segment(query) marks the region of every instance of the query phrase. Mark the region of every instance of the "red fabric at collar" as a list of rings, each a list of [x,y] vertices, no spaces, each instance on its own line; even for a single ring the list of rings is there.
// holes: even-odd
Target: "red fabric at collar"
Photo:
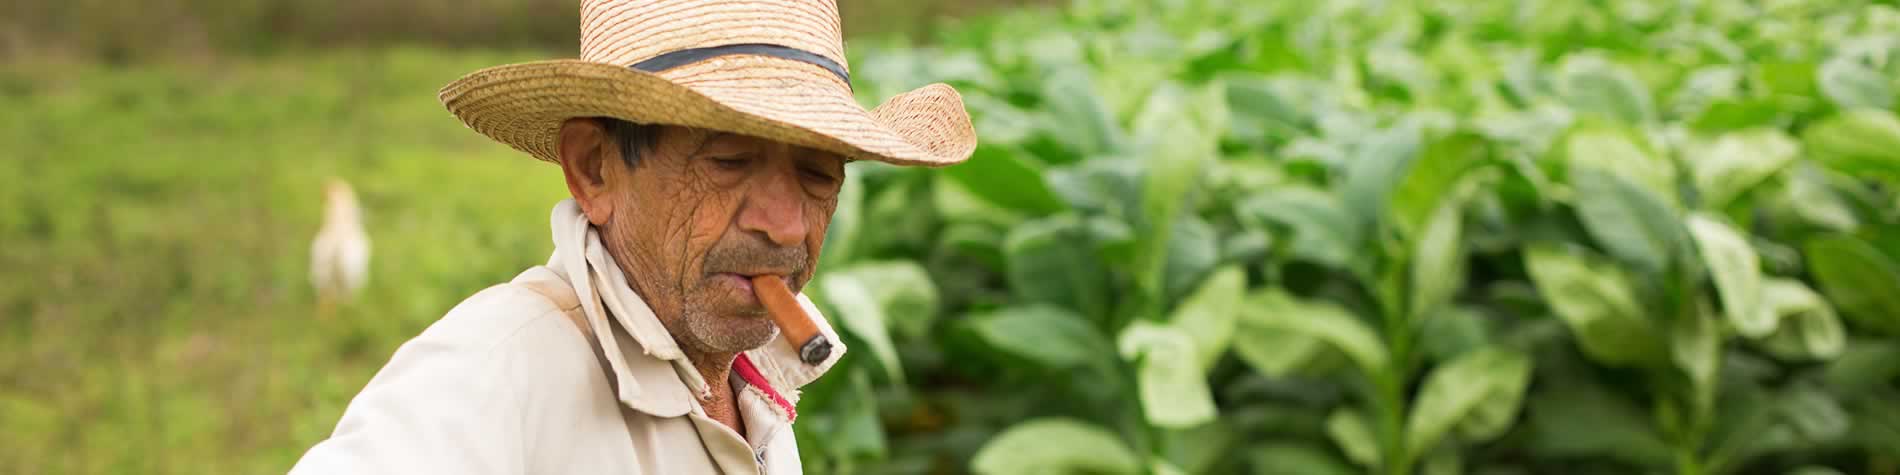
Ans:
[[[736,357],[733,365],[735,370],[748,384],[759,388],[770,397],[770,399],[782,409],[786,415],[788,423],[796,419],[796,410],[794,406],[769,384],[745,354],[741,353]]]

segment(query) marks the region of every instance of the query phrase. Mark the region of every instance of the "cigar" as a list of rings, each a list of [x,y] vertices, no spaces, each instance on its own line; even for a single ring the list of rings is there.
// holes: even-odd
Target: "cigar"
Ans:
[[[760,275],[751,279],[756,295],[780,330],[782,337],[798,351],[799,358],[808,365],[816,365],[824,361],[831,353],[832,345],[813,320],[800,306],[784,280],[776,275]]]

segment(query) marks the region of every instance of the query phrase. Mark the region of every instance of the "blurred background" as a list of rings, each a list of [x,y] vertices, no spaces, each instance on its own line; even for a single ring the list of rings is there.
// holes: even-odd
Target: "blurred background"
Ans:
[[[1382,474],[1900,474],[1900,117],[1900,8],[1885,0],[1338,0],[1324,3],[1239,0],[843,1],[855,90],[865,105],[934,81],[952,82],[965,96],[983,142],[971,163],[938,171],[853,164],[811,295],[843,330],[854,351],[800,401],[799,444],[809,473]],[[576,54],[576,2],[551,0],[262,2],[230,0],[16,0],[0,5],[0,310],[0,473],[280,473],[332,430],[344,407],[397,347],[473,292],[507,279],[551,253],[546,214],[565,193],[557,171],[463,128],[434,99],[438,87],[479,67]],[[345,277],[313,286],[313,270]]]

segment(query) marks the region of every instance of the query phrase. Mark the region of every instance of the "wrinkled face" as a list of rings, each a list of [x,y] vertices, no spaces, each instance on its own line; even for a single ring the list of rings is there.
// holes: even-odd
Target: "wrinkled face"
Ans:
[[[580,202],[600,232],[602,241],[628,276],[628,280],[685,350],[704,353],[735,352],[756,348],[770,341],[778,331],[755,296],[749,278],[761,274],[781,274],[798,292],[812,275],[845,173],[843,158],[832,154],[741,135],[665,126],[631,168],[621,160],[617,142],[603,135],[598,148],[599,189]],[[563,130],[563,167],[570,168],[568,156],[569,123]],[[575,190],[575,173],[569,169],[570,190]]]

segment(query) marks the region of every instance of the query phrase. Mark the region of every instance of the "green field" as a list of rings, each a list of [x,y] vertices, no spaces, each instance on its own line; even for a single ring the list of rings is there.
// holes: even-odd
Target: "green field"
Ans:
[[[853,165],[810,294],[840,327],[854,351],[800,400],[799,442],[809,473],[1399,474],[1900,474],[1900,39],[1900,10],[1889,2],[1814,0],[1394,1],[1080,0],[1061,8],[1013,10],[940,25],[924,47],[862,38],[851,43],[854,87],[865,104],[940,79],[962,90],[983,141],[972,162],[941,171]],[[378,46],[138,63],[34,61],[0,66],[0,225],[0,473],[268,473],[282,471],[331,429],[345,404],[392,352],[462,298],[548,256],[547,210],[565,194],[557,170],[465,130],[433,98],[438,86],[479,67],[550,54]],[[319,224],[322,182],[334,176],[356,185],[374,248],[370,288],[356,303],[320,310],[306,278],[309,241]]]
[[[556,170],[467,131],[435,102],[433,90],[468,70],[529,56],[399,49],[373,52],[325,52],[313,57],[125,69],[62,65],[9,68],[0,77],[1,102],[16,113],[0,118],[5,155],[0,181],[0,233],[1,305],[7,315],[0,359],[0,473],[265,473],[285,470],[304,449],[327,434],[346,403],[401,342],[419,332],[461,298],[543,260],[551,250],[545,214],[565,193]],[[308,250],[320,218],[321,184],[330,176],[345,178],[358,188],[375,254],[369,289],[358,302],[320,316],[307,276]]]

